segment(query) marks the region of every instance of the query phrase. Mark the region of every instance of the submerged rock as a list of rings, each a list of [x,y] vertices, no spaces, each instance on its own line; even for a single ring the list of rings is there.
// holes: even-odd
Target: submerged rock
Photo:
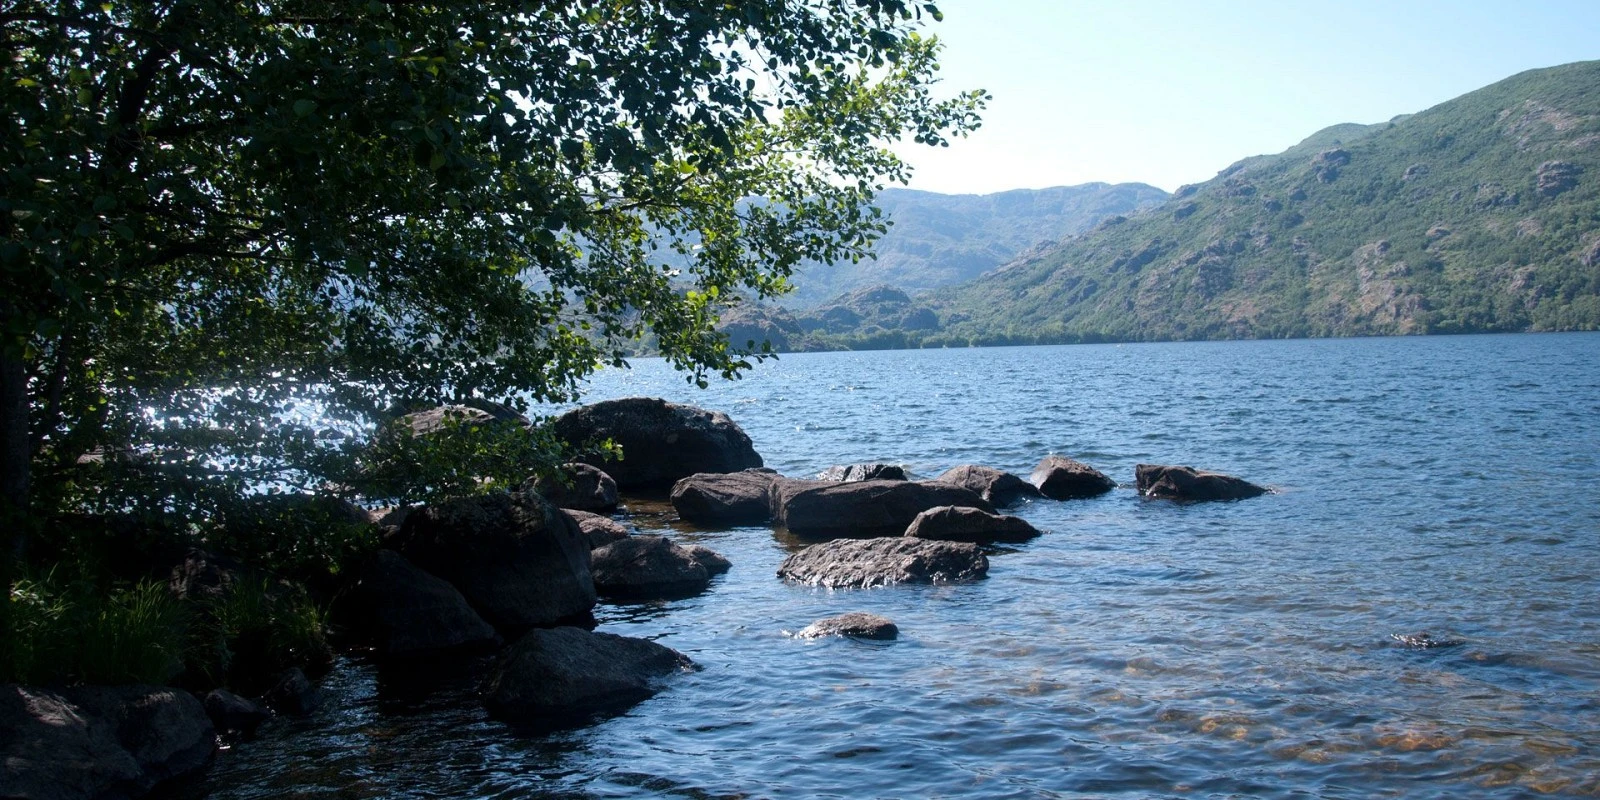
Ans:
[[[1246,499],[1268,493],[1267,489],[1235,477],[1218,473],[1198,471],[1191,467],[1138,464],[1136,468],[1136,482],[1138,491],[1143,497],[1191,502],[1216,501]]]
[[[904,536],[932,540],[967,542],[976,544],[1011,543],[1025,542],[1040,535],[1040,531],[1025,520],[1015,516],[991,514],[975,508],[943,506],[923,512],[916,517],[905,532]]]
[[[949,469],[934,480],[963,487],[975,492],[996,507],[1009,506],[1023,499],[1041,496],[1039,489],[1015,475],[993,468],[974,465],[963,465]]]
[[[900,536],[860,540],[842,539],[811,546],[788,557],[779,568],[778,575],[787,580],[833,588],[862,588],[903,583],[944,583],[978,579],[986,575],[989,562],[977,546],[969,543],[934,541]]]
[[[486,685],[484,703],[492,717],[515,724],[560,726],[575,721],[575,717],[596,711],[617,710],[646,699],[660,689],[662,678],[693,667],[693,662],[681,653],[650,641],[568,627],[532,630],[508,648]]]
[[[495,630],[472,609],[463,595],[450,583],[415,566],[393,550],[379,550],[368,563],[351,592],[352,622],[366,635],[380,655],[405,656],[489,644],[498,639]]]
[[[1040,461],[1031,474],[1030,480],[1045,497],[1059,500],[1089,498],[1105,494],[1116,487],[1116,482],[1092,467],[1072,459],[1051,455]]]
[[[774,488],[775,520],[799,537],[865,537],[902,535],[918,514],[932,508],[951,505],[973,507],[992,512],[992,507],[972,490],[946,483],[877,480],[847,483],[779,480]]]
[[[668,487],[680,479],[700,472],[727,473],[764,465],[746,433],[725,414],[673,403],[655,398],[628,398],[606,401],[575,409],[556,419],[552,425],[556,436],[579,449],[609,438],[622,447],[623,459],[584,459],[609,474],[621,489]]]
[[[854,482],[870,480],[909,480],[902,466],[885,463],[861,463],[849,465],[838,465],[830,467],[817,475],[816,480],[840,482]]]
[[[216,750],[215,730],[200,700],[185,691],[147,685],[85,686],[59,692],[15,685],[0,685],[0,797],[57,800],[141,796],[167,781],[196,775],[208,766]]]
[[[683,520],[700,525],[722,526],[759,525],[770,522],[772,517],[771,491],[778,476],[769,469],[747,469],[729,473],[698,473],[681,479],[673,486],[670,499],[674,508]]]
[[[898,636],[898,628],[891,620],[878,615],[862,612],[850,612],[842,615],[817,620],[796,634],[797,638],[819,638],[833,636],[844,636],[876,640],[892,640]]]
[[[535,493],[497,493],[448,501],[412,511],[395,537],[402,556],[454,585],[478,614],[503,634],[514,635],[525,629],[583,617],[593,606],[596,596],[589,568],[589,542],[570,518]]]
[[[593,553],[593,577],[597,591],[604,596],[636,600],[689,596],[704,590],[710,581],[711,573],[702,562],[707,556],[699,556],[661,536],[633,536],[596,549]]]
[[[1402,634],[1390,634],[1390,637],[1404,647],[1414,649],[1424,649],[1447,648],[1459,646],[1465,644],[1464,640],[1454,639],[1435,639],[1430,632],[1423,631],[1418,633]]]
[[[608,516],[589,512],[567,509],[563,511],[575,523],[582,534],[587,540],[591,551],[630,536],[629,531],[620,523]]]
[[[560,509],[596,512],[609,512],[617,508],[619,501],[617,484],[611,476],[592,465],[580,463],[570,463],[562,466],[561,475],[551,477],[541,476],[531,480],[531,488]]]

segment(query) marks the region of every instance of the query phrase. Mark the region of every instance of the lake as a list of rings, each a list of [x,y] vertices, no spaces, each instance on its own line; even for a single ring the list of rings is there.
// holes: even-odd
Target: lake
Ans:
[[[970,584],[833,591],[781,583],[775,569],[799,545],[763,526],[702,532],[676,522],[662,504],[636,500],[630,525],[713,547],[735,564],[702,595],[681,601],[597,607],[600,630],[654,639],[688,654],[702,667],[626,713],[578,730],[529,737],[488,721],[472,701],[473,675],[424,682],[346,658],[324,684],[326,704],[313,719],[273,722],[261,739],[221,754],[211,780],[212,798],[657,797],[1415,797],[1596,796],[1600,782],[1600,334],[1146,344],[783,355],[736,381],[698,390],[656,359],[595,376],[589,400],[648,394],[726,412],[745,429],[771,468],[805,477],[834,464],[888,460],[926,479],[961,463],[985,464],[1024,475],[1050,452],[1086,461],[1123,485],[1092,501],[1036,501],[1014,509],[1046,534],[992,556],[989,578]],[[1135,463],[1193,464],[1272,486],[1275,494],[1235,503],[1186,505],[1140,500],[1131,487]],[[790,634],[818,618],[856,609],[886,615],[901,628],[896,642],[794,639]],[[1412,650],[1392,637],[1425,631],[1460,646]]]

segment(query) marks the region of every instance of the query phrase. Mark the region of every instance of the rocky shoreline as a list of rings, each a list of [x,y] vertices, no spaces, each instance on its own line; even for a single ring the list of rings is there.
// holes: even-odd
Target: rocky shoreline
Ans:
[[[643,397],[586,405],[555,420],[557,434],[579,450],[607,439],[622,445],[627,459],[601,458],[567,465],[565,479],[532,481],[516,492],[490,494],[395,511],[377,518],[382,544],[331,600],[333,617],[351,647],[364,649],[381,662],[412,665],[496,653],[480,694],[487,716],[523,729],[571,726],[623,709],[661,690],[675,673],[696,668],[688,657],[653,642],[596,632],[591,611],[600,598],[633,601],[690,596],[706,591],[730,563],[705,547],[633,532],[615,514],[631,495],[666,489],[678,520],[703,529],[770,525],[808,544],[783,562],[775,579],[840,589],[984,579],[997,545],[1018,546],[1046,533],[1003,510],[1023,503],[1098,497],[1119,484],[1091,466],[1051,454],[1026,479],[982,465],[959,465],[930,480],[914,480],[895,464],[840,465],[812,478],[786,477],[768,469],[741,428],[724,414]],[[255,698],[216,689],[203,696],[160,686],[44,688],[9,685],[0,690],[0,796],[33,798],[132,797],[205,773],[220,736],[246,740],[269,714],[303,714],[317,702],[315,688],[302,671],[292,669]],[[1270,491],[1236,478],[1177,466],[1139,465],[1135,483],[1141,496],[1181,502],[1243,499]],[[891,638],[898,632],[891,620],[857,613],[815,622],[798,635]]]

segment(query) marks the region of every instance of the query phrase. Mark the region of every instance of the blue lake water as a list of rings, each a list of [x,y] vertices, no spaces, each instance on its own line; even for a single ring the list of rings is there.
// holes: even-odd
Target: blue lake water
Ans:
[[[686,653],[703,667],[627,713],[579,730],[526,737],[487,720],[471,701],[472,677],[419,687],[358,660],[344,661],[324,686],[330,701],[312,720],[274,723],[262,739],[222,754],[212,780],[214,798],[319,797],[1496,797],[1600,795],[1600,334],[1155,344],[789,355],[757,367],[744,380],[697,390],[657,360],[596,376],[589,399],[651,394],[727,412],[748,432],[770,467],[796,477],[849,461],[896,461],[923,478],[968,462],[1025,474],[1049,452],[1084,460],[1124,484],[1099,500],[1032,503],[1015,510],[1047,534],[992,558],[989,578],[974,584],[834,591],[784,584],[773,573],[797,544],[763,527],[704,532],[679,524],[660,503],[633,502],[631,525],[712,546],[735,564],[700,597],[656,604],[599,606],[600,630],[652,638]],[[1135,463],[1180,463],[1232,473],[1278,490],[1245,502],[1185,506],[1140,500],[1131,488]],[[857,609],[896,620],[902,637],[893,643],[796,639],[788,635],[820,617]],[[1425,651],[1401,648],[1390,635],[1424,631],[1465,644]]]

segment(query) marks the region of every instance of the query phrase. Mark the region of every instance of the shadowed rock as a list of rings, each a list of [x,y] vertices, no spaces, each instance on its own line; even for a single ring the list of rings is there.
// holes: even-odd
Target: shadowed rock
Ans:
[[[165,782],[198,774],[208,766],[216,750],[215,730],[200,700],[185,691],[146,685],[77,687],[59,692],[14,685],[0,685],[0,797],[57,800],[140,796]]]
[[[903,583],[941,583],[965,581],[985,577],[989,562],[975,544],[935,541],[900,536],[861,540],[837,540],[812,546],[790,556],[779,568],[778,575],[787,580],[833,588],[862,588]]]
[[[1014,516],[993,514],[974,508],[943,506],[923,512],[916,517],[906,531],[904,536],[931,540],[968,542],[976,544],[1011,543],[1025,542],[1040,535],[1040,531],[1023,519]]]
[[[704,590],[711,576],[701,557],[661,536],[632,536],[596,549],[592,554],[593,579],[597,590],[603,596],[637,600],[688,596]]]
[[[1083,463],[1060,456],[1050,455],[1043,459],[1033,470],[1030,479],[1044,497],[1060,500],[1088,498],[1104,494],[1115,488],[1116,483],[1101,472]]]
[[[865,537],[902,535],[918,514],[932,508],[949,505],[966,506],[992,511],[992,507],[975,492],[949,483],[898,481],[867,481],[844,483],[779,479],[774,486],[775,521],[799,537]]]
[[[878,615],[862,612],[851,612],[815,621],[795,635],[799,638],[819,638],[833,636],[844,636],[876,640],[894,640],[898,634],[898,628],[891,620]]]
[[[564,513],[573,520],[582,534],[587,540],[591,551],[630,536],[629,531],[620,523],[608,516],[578,510],[564,509]]]
[[[682,478],[701,472],[722,473],[763,466],[761,458],[755,451],[748,436],[725,414],[650,398],[629,398],[605,401],[576,409],[557,418],[551,426],[556,435],[578,449],[610,438],[623,448],[623,460],[583,459],[609,474],[621,489],[667,487]]]
[[[1268,493],[1267,489],[1235,477],[1218,473],[1198,471],[1191,467],[1138,464],[1136,468],[1136,483],[1138,491],[1143,497],[1190,502],[1215,501],[1246,499]]]
[[[318,690],[300,668],[294,667],[283,672],[273,686],[267,692],[264,697],[266,704],[279,714],[289,716],[306,716],[312,713],[320,703],[320,696]]]
[[[1039,489],[1015,475],[993,468],[974,465],[965,465],[955,467],[938,476],[935,480],[963,487],[977,493],[985,500],[997,507],[1009,506],[1021,500],[1040,496]]]
[[[557,726],[568,724],[591,712],[625,708],[656,693],[664,677],[690,668],[693,664],[685,655],[650,641],[568,627],[532,630],[507,649],[485,687],[485,706],[494,718],[520,725]]]
[[[531,488],[546,498],[549,502],[562,509],[596,512],[610,512],[618,506],[618,487],[613,478],[603,471],[589,464],[570,463],[562,466],[560,476],[538,476],[531,481]]]
[[[351,594],[354,621],[381,655],[402,656],[491,644],[497,639],[495,630],[472,609],[463,595],[448,582],[416,567],[395,551],[381,550],[368,562]]]
[[[832,466],[817,475],[816,480],[840,482],[854,482],[870,480],[896,480],[903,481],[909,479],[902,466],[885,463],[862,463],[858,464]]]
[[[265,707],[253,701],[222,689],[214,689],[203,698],[203,705],[206,713],[219,733],[228,736],[253,737],[258,727],[271,716],[271,712]]]
[[[769,469],[748,469],[729,473],[698,473],[679,480],[673,487],[670,498],[674,508],[683,520],[700,525],[717,526],[759,525],[769,523],[772,517],[771,490],[778,476]]]
[[[462,593],[475,611],[503,634],[512,635],[528,628],[581,617],[592,608],[596,596],[589,569],[589,542],[571,519],[536,494],[519,492],[455,499],[412,511],[395,537],[400,552],[412,563],[425,565],[428,571],[448,581]]]

